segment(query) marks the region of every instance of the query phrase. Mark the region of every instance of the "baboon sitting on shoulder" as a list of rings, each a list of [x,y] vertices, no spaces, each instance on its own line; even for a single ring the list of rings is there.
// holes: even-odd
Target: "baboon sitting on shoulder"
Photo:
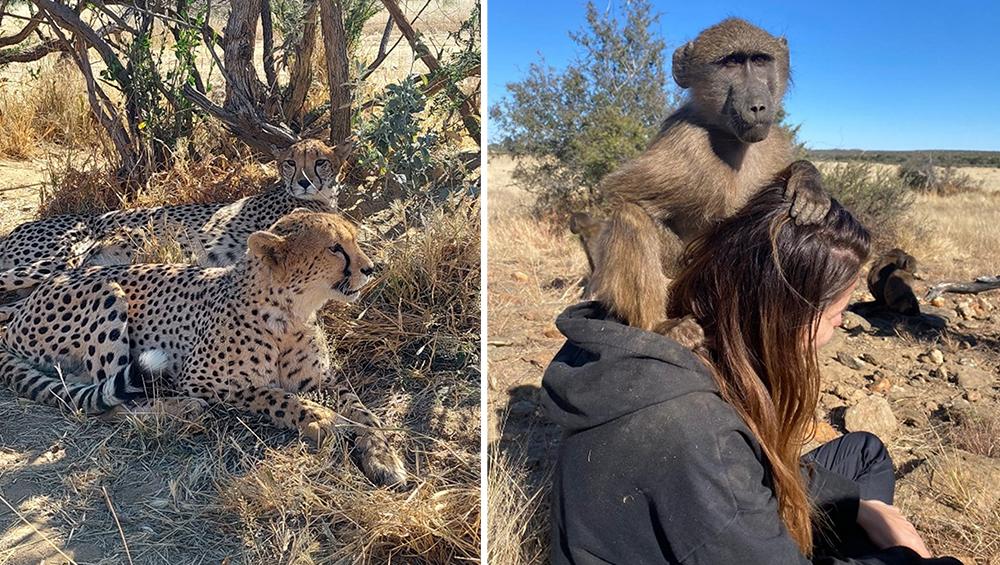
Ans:
[[[611,197],[611,212],[594,245],[588,246],[588,257],[594,264],[588,292],[627,324],[653,331],[664,321],[669,280],[684,244],[720,219],[733,215],[761,188],[779,182],[786,186],[785,196],[793,201],[791,215],[799,223],[814,223],[826,216],[831,200],[821,186],[819,171],[806,160],[789,164],[793,154],[789,138],[782,131],[770,131],[778,116],[789,75],[789,56],[786,39],[773,36],[741,19],[728,19],[703,31],[695,40],[677,49],[673,56],[673,75],[678,85],[689,90],[689,100],[665,120],[647,150],[605,178],[602,189]]]

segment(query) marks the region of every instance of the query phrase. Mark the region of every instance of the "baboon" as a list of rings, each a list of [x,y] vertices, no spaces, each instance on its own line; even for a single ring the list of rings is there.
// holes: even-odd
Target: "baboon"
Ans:
[[[918,266],[916,259],[899,248],[894,248],[881,256],[870,268],[867,279],[868,288],[875,300],[875,304],[897,313],[907,315],[920,315],[920,307],[913,288],[914,280],[921,278],[917,272]]]
[[[569,222],[569,226],[571,233],[577,235],[585,252],[590,270],[594,272],[596,257],[596,244],[603,224],[588,213],[578,212],[571,215]]]
[[[664,319],[669,280],[684,244],[717,221],[734,213],[759,189],[779,181],[786,186],[785,195],[792,201],[791,216],[799,223],[816,223],[829,211],[830,199],[822,187],[818,170],[806,160],[790,163],[793,153],[789,137],[780,131],[770,131],[778,116],[789,75],[789,54],[786,39],[775,37],[743,20],[730,18],[703,31],[697,38],[674,51],[672,72],[677,85],[690,91],[688,101],[666,119],[646,151],[603,179],[602,188],[611,198],[610,214],[595,244],[594,267],[588,291],[625,323],[652,331]]]

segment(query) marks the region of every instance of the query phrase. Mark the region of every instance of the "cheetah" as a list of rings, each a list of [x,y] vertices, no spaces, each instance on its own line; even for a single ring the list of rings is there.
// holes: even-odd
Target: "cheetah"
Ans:
[[[362,469],[376,484],[405,485],[406,471],[401,459],[391,448],[377,418],[365,408],[346,383],[338,383],[332,374],[326,337],[316,319],[317,311],[330,300],[354,303],[373,274],[374,265],[357,244],[357,227],[339,214],[297,209],[266,230],[251,233],[243,259],[228,267],[151,264],[91,267],[58,274],[39,285],[0,332],[0,377],[22,397],[87,413],[103,413],[142,399],[158,378],[171,393],[162,398],[224,404],[264,417],[277,426],[298,431],[319,443],[340,424],[354,430]],[[302,397],[303,393],[331,389],[339,400],[337,412]]]
[[[127,264],[136,253],[136,240],[161,238],[176,240],[191,261],[203,266],[225,266],[237,262],[246,247],[246,238],[255,231],[264,230],[282,216],[301,206],[319,212],[337,212],[337,200],[352,149],[352,142],[346,142],[332,148],[317,140],[304,140],[293,145],[279,157],[281,182],[277,187],[232,203],[192,204],[112,211],[101,215],[60,215],[20,225],[0,241],[0,293],[12,293],[15,299],[22,298],[41,282],[55,274],[69,269],[96,265]],[[145,234],[132,239],[132,245],[125,245],[123,234]]]

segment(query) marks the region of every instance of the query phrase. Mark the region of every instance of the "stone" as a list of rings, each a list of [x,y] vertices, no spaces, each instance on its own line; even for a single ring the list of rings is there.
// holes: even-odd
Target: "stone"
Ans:
[[[873,395],[862,399],[855,405],[846,410],[844,416],[844,424],[846,429],[851,432],[860,431],[866,431],[874,434],[884,440],[891,438],[896,432],[898,428],[898,423],[887,400],[883,397]]]
[[[865,367],[865,363],[858,357],[847,353],[843,351],[837,352],[837,360],[846,367],[856,370],[860,370]]]
[[[946,303],[945,299],[941,296],[936,297],[930,301],[930,304],[934,306],[939,308],[944,307]]]
[[[862,361],[871,365],[878,366],[882,364],[880,358],[875,354],[871,352],[864,352],[859,356]]]
[[[875,393],[884,394],[890,390],[893,385],[893,381],[891,377],[887,376],[882,376],[884,377],[877,378],[870,388],[871,392]]]
[[[968,390],[986,388],[992,385],[995,379],[993,375],[989,372],[973,366],[961,365],[957,367],[956,376],[956,382],[963,389]]]
[[[918,359],[919,360],[932,365],[940,365],[944,363],[944,354],[940,350],[935,348],[919,356]]]
[[[834,439],[835,439],[841,435],[831,424],[824,420],[820,420],[817,424],[813,440],[814,442],[825,443]]]
[[[551,324],[543,330],[542,333],[544,337],[552,339],[558,339],[563,337],[561,333],[555,325],[556,324]]]
[[[871,332],[873,329],[872,325],[863,317],[851,311],[845,311],[842,316],[842,320],[841,327],[848,331],[859,329],[864,332]]]
[[[977,390],[967,390],[964,395],[964,398],[970,402],[976,402],[982,399],[982,394]]]
[[[529,275],[523,272],[519,271],[515,271],[511,275],[514,281],[522,283],[530,281]]]

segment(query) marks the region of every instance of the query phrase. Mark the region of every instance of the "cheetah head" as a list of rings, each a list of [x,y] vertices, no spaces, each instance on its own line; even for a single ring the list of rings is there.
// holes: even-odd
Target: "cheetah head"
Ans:
[[[253,233],[248,239],[249,254],[258,259],[271,276],[271,284],[283,293],[290,292],[293,308],[303,314],[309,315],[331,299],[355,303],[361,289],[369,282],[375,266],[358,245],[356,226],[338,214],[312,212],[305,209],[297,209],[280,219],[268,230]]]
[[[302,200],[315,200],[336,206],[338,193],[346,175],[349,158],[354,146],[349,140],[331,149],[320,140],[308,139],[294,144],[278,157],[282,182],[291,195]]]

